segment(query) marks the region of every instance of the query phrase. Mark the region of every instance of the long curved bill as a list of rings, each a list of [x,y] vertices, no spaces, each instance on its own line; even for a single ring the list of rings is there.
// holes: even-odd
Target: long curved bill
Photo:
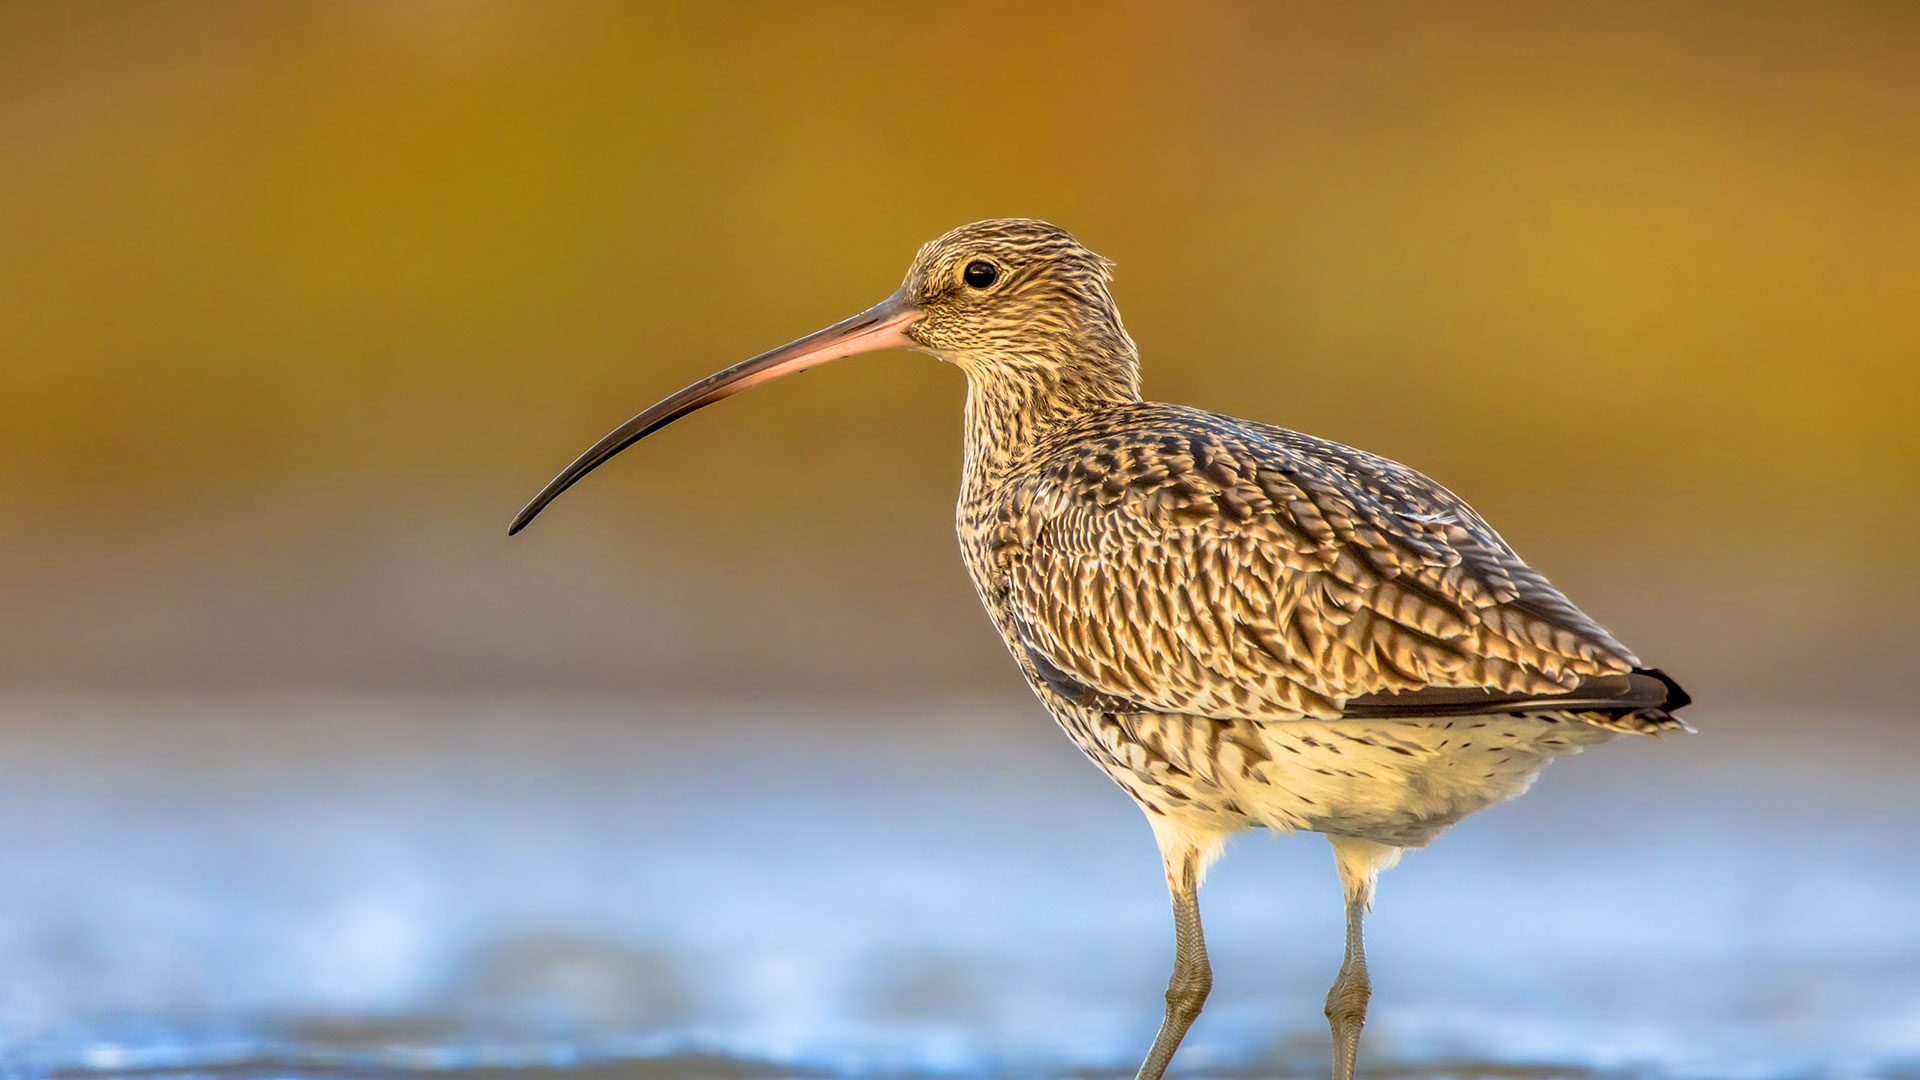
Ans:
[[[641,439],[680,418],[741,391],[845,356],[912,345],[903,330],[921,316],[898,293],[859,315],[715,373],[662,400],[612,431],[568,466],[514,517],[508,535],[516,534],[558,496],[597,467]]]

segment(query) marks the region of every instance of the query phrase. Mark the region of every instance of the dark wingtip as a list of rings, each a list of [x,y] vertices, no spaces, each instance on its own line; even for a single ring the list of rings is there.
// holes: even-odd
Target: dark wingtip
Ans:
[[[1674,712],[1691,704],[1692,700],[1689,694],[1672,678],[1658,668],[1636,668],[1635,673],[1656,679],[1666,688],[1667,697],[1659,707],[1669,712]]]

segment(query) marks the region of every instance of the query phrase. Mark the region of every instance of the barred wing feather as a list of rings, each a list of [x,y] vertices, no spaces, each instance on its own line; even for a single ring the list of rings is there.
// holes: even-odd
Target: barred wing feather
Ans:
[[[1558,698],[1637,705],[1652,692],[1635,676],[1635,656],[1529,567],[1466,503],[1426,477],[1386,459],[1301,434],[1173,406],[1142,404],[1131,415],[1056,433],[1004,490],[995,511],[991,545],[1007,571],[1009,605],[1021,642],[1044,678],[1123,707],[1212,717],[1262,720],[1373,714],[1419,715],[1431,705],[1452,711],[1534,708]]]

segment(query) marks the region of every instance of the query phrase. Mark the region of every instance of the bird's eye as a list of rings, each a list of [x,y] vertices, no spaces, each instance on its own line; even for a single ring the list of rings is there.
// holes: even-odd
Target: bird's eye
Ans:
[[[963,273],[963,281],[971,288],[983,290],[993,285],[999,276],[998,268],[992,263],[982,260],[976,260],[966,266]]]

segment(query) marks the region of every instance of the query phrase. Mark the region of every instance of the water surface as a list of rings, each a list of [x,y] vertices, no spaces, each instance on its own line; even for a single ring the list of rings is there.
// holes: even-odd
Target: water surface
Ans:
[[[0,802],[0,1062],[15,1075],[401,1076],[426,1072],[624,1077],[1129,1075],[1156,1025],[1172,947],[1160,868],[1142,819],[1030,706],[891,715],[544,700],[271,698],[200,701],[13,700],[0,711],[7,749]],[[1816,744],[1789,718],[1702,714],[1694,739],[1618,742],[1557,763],[1526,798],[1475,817],[1385,876],[1368,935],[1376,990],[1362,1066],[1372,1076],[1842,1077],[1920,1075],[1920,799],[1905,778],[1912,742],[1887,744],[1885,718],[1832,721]],[[1250,834],[1235,841],[1202,895],[1217,986],[1177,1065],[1206,1076],[1319,1076],[1326,1066],[1321,999],[1340,961],[1340,891],[1322,839]]]

